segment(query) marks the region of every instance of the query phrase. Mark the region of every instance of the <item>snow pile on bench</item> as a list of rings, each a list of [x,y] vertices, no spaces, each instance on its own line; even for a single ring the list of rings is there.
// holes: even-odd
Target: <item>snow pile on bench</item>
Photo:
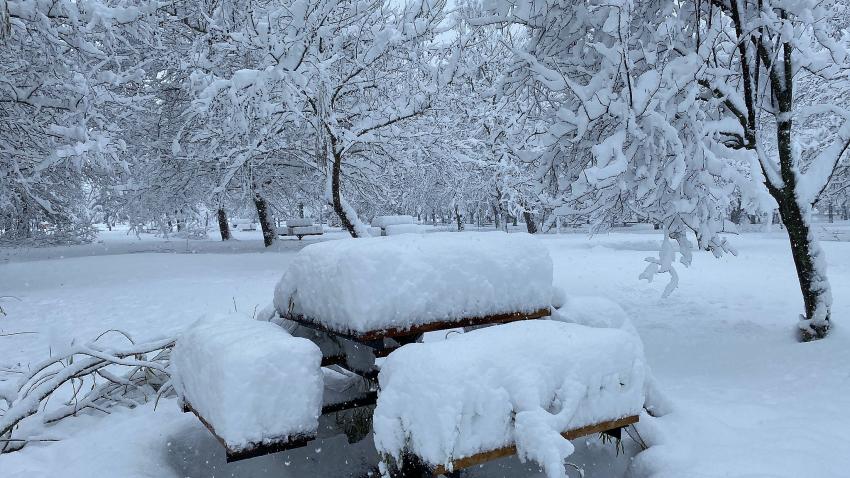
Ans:
[[[640,414],[644,403],[645,362],[640,338],[621,330],[593,328],[548,320],[532,320],[479,329],[441,342],[409,344],[392,353],[383,364],[379,377],[381,390],[374,416],[374,439],[378,451],[399,461],[405,452],[415,454],[431,467],[443,466],[450,470],[452,461],[515,444],[521,460],[530,459],[543,466],[549,477],[564,477],[564,460],[573,452],[573,445],[559,434],[565,431]]]
[[[312,218],[294,218],[286,220],[286,227],[301,227],[312,226],[314,222]]]
[[[432,226],[416,224],[396,224],[394,225],[390,225],[385,228],[386,234],[387,236],[394,235],[409,233],[423,233],[426,231],[432,230],[434,228]]]
[[[568,297],[560,291],[557,295],[563,295],[559,305],[552,305],[559,308],[552,311],[551,320],[583,325],[588,327],[617,329],[635,336],[637,340],[640,340],[638,333],[627,314],[619,304],[605,297],[593,296],[572,296]],[[674,409],[674,405],[664,393],[656,382],[648,365],[645,369],[645,398],[644,409],[652,416],[656,417],[668,414]]]
[[[426,323],[548,309],[552,295],[552,262],[546,248],[531,235],[520,233],[508,234],[500,232],[472,233],[447,233],[407,234],[390,237],[332,241],[306,246],[295,256],[275,289],[275,306],[283,316],[301,316],[336,331],[355,333],[391,329],[405,329]]]
[[[388,216],[378,216],[374,218],[371,224],[374,227],[385,228],[392,225],[411,224],[415,224],[416,220],[413,216],[407,215],[392,215]]]
[[[318,235],[323,234],[323,229],[321,225],[312,225],[310,226],[301,226],[291,227],[290,235]]]
[[[172,352],[171,365],[172,380],[179,397],[204,419],[231,452],[237,452],[265,444],[282,442],[316,435],[322,405],[323,377],[320,366],[321,354],[317,346],[308,340],[294,337],[276,325],[240,316],[202,318],[189,327],[178,339]]]

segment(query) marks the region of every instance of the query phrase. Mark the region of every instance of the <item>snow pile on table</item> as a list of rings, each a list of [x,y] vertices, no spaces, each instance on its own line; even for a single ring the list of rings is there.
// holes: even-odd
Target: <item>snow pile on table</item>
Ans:
[[[312,226],[314,222],[312,218],[294,218],[286,220],[286,227],[299,227]]]
[[[413,216],[407,215],[391,215],[387,216],[379,216],[375,217],[371,223],[371,226],[375,227],[384,228],[388,226],[394,225],[409,224],[415,224],[416,220]]]
[[[374,416],[374,439],[378,451],[399,461],[404,452],[414,453],[431,466],[443,465],[449,468],[453,460],[515,444],[521,459],[531,459],[543,466],[549,477],[564,477],[564,461],[574,447],[560,433],[585,426],[639,414],[644,404],[645,363],[640,338],[620,330],[594,328],[548,320],[531,320],[480,329],[440,342],[409,344],[392,353],[383,364],[379,377],[381,390]]]
[[[531,312],[549,307],[552,294],[552,262],[546,248],[532,236],[524,233],[447,233],[407,234],[390,237],[332,241],[309,245],[295,256],[277,286],[275,296],[276,309],[284,316],[302,316],[337,331],[354,333],[395,328],[403,329],[426,323],[517,312]]]
[[[293,337],[277,325],[240,316],[222,316],[200,319],[178,337],[172,353],[171,373],[174,385],[180,399],[192,407],[214,430],[216,435],[223,440],[230,451],[244,450],[258,445],[315,435],[322,404],[323,378],[320,365],[321,354],[317,346],[305,339]]]

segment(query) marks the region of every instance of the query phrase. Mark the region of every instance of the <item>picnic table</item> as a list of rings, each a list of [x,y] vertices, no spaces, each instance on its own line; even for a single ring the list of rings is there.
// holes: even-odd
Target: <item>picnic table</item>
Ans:
[[[304,236],[323,235],[324,230],[322,224],[315,224],[312,218],[287,219],[285,229],[279,235],[284,237],[289,236],[294,236],[301,240]]]
[[[323,377],[324,387],[316,415],[329,415],[378,404],[383,384],[381,361],[393,364],[394,374],[409,374],[436,388],[454,386],[440,381],[465,372],[453,370],[451,361],[444,361],[442,368],[424,369],[417,359],[406,366],[402,357],[417,353],[430,354],[430,344],[418,344],[416,349],[404,348],[423,341],[424,334],[461,328],[474,331],[462,335],[465,341],[440,341],[443,350],[433,357],[466,353],[467,368],[474,369],[489,360],[485,358],[513,347],[520,351],[536,344],[517,344],[511,337],[529,333],[544,344],[549,336],[552,362],[539,368],[551,374],[564,367],[558,360],[570,362],[569,353],[556,352],[560,343],[597,337],[561,323],[553,329],[523,327],[523,323],[547,321],[552,311],[552,265],[547,250],[528,234],[484,233],[440,233],[325,242],[309,245],[296,255],[275,290],[273,321],[288,333],[286,341],[304,341],[288,347],[316,349],[291,362],[305,364],[300,368]],[[289,428],[271,438],[234,441],[221,435],[216,424],[208,419],[212,412],[197,410],[188,391],[181,398],[185,410],[193,412],[226,448],[228,462],[303,446],[320,435],[310,417],[310,426]],[[405,460],[391,471],[398,476],[421,476],[447,473],[518,451],[507,435],[495,446],[468,449],[460,456],[434,458],[418,449],[404,447]],[[579,425],[556,430],[568,439],[593,433],[607,432],[619,438],[619,429],[637,422],[635,390],[629,388],[631,404],[616,415],[597,420],[596,415],[584,416]],[[604,372],[605,382],[619,390],[629,380],[612,378],[612,369]],[[403,406],[392,408],[388,398],[384,415],[408,413]],[[267,356],[277,363],[288,348],[279,347]],[[622,342],[615,348],[628,350],[631,338],[612,336]],[[271,398],[269,411],[288,406]],[[302,397],[292,396],[293,406],[304,408]],[[503,342],[502,350],[488,350],[488,344]],[[538,351],[519,358],[533,363]],[[587,357],[578,357],[574,364],[591,364]],[[227,354],[219,352],[205,354],[205,360]],[[267,330],[255,335],[266,341]],[[471,353],[485,354],[478,358],[467,356]],[[503,358],[503,366],[510,367],[512,363]],[[463,379],[474,381],[477,373]],[[563,333],[563,342],[553,340]],[[626,364],[632,357],[628,355],[622,357]],[[195,387],[205,391],[209,384]],[[417,387],[415,379],[407,385]],[[346,387],[334,387],[344,381]],[[592,339],[604,344],[606,339]]]

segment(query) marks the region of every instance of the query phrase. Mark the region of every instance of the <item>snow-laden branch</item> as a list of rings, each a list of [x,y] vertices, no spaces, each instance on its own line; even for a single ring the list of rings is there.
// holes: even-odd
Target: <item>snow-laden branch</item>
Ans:
[[[117,404],[133,407],[146,400],[168,391],[168,374],[166,370],[170,351],[175,341],[173,337],[144,343],[134,343],[128,334],[118,332],[130,341],[129,345],[118,347],[104,347],[96,341],[82,345],[74,345],[59,355],[51,357],[31,366],[17,381],[0,382],[0,404],[5,403],[5,410],[0,413],[0,453],[14,451],[24,446],[28,441],[27,437],[14,437],[14,431],[27,418],[40,414],[44,424],[53,423],[87,409],[92,409],[108,413],[108,408]],[[64,397],[60,407],[46,409],[47,402],[54,396]]]

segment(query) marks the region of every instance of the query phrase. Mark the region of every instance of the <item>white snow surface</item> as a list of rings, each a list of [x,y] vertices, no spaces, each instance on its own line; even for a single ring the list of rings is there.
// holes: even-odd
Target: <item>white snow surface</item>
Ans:
[[[416,220],[413,216],[407,215],[389,215],[385,216],[378,216],[373,219],[370,226],[382,228],[393,225],[411,224],[415,224]]]
[[[644,402],[645,363],[642,344],[636,335],[615,329],[597,328],[549,320],[530,320],[479,329],[441,342],[409,344],[392,353],[383,364],[379,377],[381,390],[374,416],[374,441],[379,452],[399,458],[405,449],[413,452],[432,465],[449,465],[453,460],[516,443],[521,458],[534,460],[544,468],[549,477],[564,477],[564,459],[572,453],[574,447],[559,434],[568,430],[641,413]]]
[[[317,243],[304,248],[294,257],[277,286],[275,293],[275,305],[282,314],[301,315],[334,330],[357,333],[393,328],[405,328],[430,322],[515,312],[530,312],[549,307],[552,296],[552,262],[545,245],[530,235],[523,233],[486,232],[482,233],[452,233],[406,234],[397,236]]]
[[[653,445],[644,452],[627,436],[623,452],[593,436],[573,441],[576,450],[567,460],[584,469],[584,478],[707,478],[798,477],[846,478],[850,463],[845,432],[850,426],[850,378],[845,364],[850,363],[850,329],[842,325],[850,314],[850,272],[850,222],[818,223],[833,290],[835,326],[826,340],[805,344],[797,343],[795,321],[803,307],[786,233],[779,227],[751,226],[730,239],[739,253],[716,259],[709,252],[695,251],[692,267],[679,268],[680,286],[669,298],[660,298],[666,281],[638,281],[645,256],[657,254],[662,236],[650,226],[634,226],[590,237],[585,231],[540,235],[554,262],[554,284],[568,293],[560,312],[567,314],[578,296],[603,296],[621,305],[642,337],[648,364],[676,410],[656,420],[642,416],[637,429]],[[73,340],[87,342],[109,328],[123,329],[141,342],[172,335],[202,315],[237,309],[259,317],[284,269],[307,243],[332,240],[352,241],[346,232],[327,227],[324,235],[281,240],[265,249],[260,231],[233,231],[238,241],[220,241],[214,230],[206,240],[127,235],[126,227],[108,231],[103,227],[97,242],[74,247],[0,248],[0,294],[5,316],[0,318],[0,336],[0,349],[0,383],[17,383],[16,368],[30,367]],[[19,452],[0,455],[0,474],[4,478],[29,478],[47,476],[91,478],[127,478],[170,478],[228,476],[243,478],[297,478],[361,476],[377,462],[371,438],[350,446],[344,436],[312,442],[311,446],[227,464],[222,447],[193,415],[181,413],[171,397],[133,408],[114,407],[109,415],[89,411],[44,428],[37,416],[29,424],[39,436],[61,441],[32,443]],[[471,478],[540,478],[539,465],[512,457],[489,462],[466,473]],[[433,333],[431,339],[455,339],[455,332]],[[49,406],[60,407],[62,400],[53,400]]]
[[[294,337],[277,325],[235,314],[231,315],[205,317],[192,324],[178,339],[173,350],[171,368],[172,380],[179,397],[190,404],[214,429],[231,450],[240,450],[258,444],[301,436],[314,436],[317,430],[323,395],[323,376],[320,365],[321,353],[316,345],[305,339]]]

